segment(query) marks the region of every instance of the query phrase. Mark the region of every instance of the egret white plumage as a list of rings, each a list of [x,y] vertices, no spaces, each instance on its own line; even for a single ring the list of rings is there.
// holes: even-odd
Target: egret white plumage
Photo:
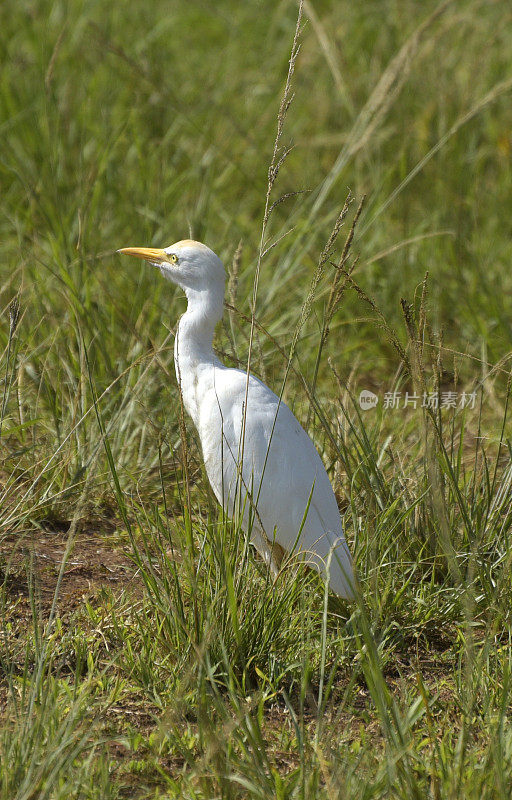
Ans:
[[[159,269],[164,277],[179,285],[188,297],[187,309],[179,322],[175,342],[175,365],[185,407],[198,431],[208,478],[217,499],[231,516],[241,512],[243,530],[248,531],[255,547],[276,572],[284,553],[293,551],[328,578],[330,588],[340,597],[353,598],[355,581],[350,554],[343,533],[341,519],[333,490],[322,461],[312,441],[287,406],[259,379],[241,370],[225,367],[215,354],[212,346],[215,326],[223,314],[225,270],[219,257],[204,244],[190,240],[184,240],[163,249],[141,248],[123,248],[117,252],[145,259]]]

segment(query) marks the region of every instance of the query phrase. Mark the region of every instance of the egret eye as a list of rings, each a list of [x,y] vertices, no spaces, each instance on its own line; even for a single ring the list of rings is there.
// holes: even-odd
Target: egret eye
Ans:
[[[178,258],[176,254],[170,254],[169,257],[169,262],[173,264],[179,263],[178,262]]]

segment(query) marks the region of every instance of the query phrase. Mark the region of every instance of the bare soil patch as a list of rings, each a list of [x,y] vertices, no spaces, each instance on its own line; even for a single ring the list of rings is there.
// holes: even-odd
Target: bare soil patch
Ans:
[[[24,606],[29,610],[29,589],[31,580],[42,613],[47,612],[52,604],[68,541],[69,521],[57,520],[34,529],[10,534],[0,540],[0,582],[4,585],[8,600],[18,602],[18,613],[22,614]],[[70,554],[65,564],[58,598],[59,610],[66,614],[75,610],[83,600],[96,595],[101,588],[121,589],[131,585],[135,588],[138,584],[137,568],[130,556],[129,545],[120,544],[114,535],[114,525],[102,521],[97,524],[89,524],[77,532]]]

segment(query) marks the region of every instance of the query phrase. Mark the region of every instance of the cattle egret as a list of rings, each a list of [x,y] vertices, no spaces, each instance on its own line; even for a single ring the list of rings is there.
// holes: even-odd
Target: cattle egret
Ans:
[[[212,346],[215,326],[223,314],[225,271],[220,258],[204,244],[190,240],[184,240],[164,249],[124,248],[117,252],[144,259],[161,270],[162,276],[183,288],[188,301],[187,310],[180,319],[176,335],[174,352],[176,373],[185,406],[198,431],[208,478],[217,499],[231,517],[240,514],[241,526],[275,574],[279,570],[284,553],[293,552],[328,578],[330,588],[339,596],[349,599],[354,597],[355,581],[350,553],[343,535],[341,520],[333,490],[322,461],[313,443],[288,407],[259,379],[241,370],[225,367],[214,353]]]

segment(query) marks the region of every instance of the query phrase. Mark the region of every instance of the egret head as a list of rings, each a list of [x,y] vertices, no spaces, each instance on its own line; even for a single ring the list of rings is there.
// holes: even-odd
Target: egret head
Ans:
[[[119,253],[133,256],[144,259],[154,266],[159,268],[163,276],[177,284],[185,290],[194,290],[199,292],[214,288],[223,289],[226,275],[222,262],[212,250],[202,243],[191,240],[182,240],[163,249],[158,249],[138,247],[129,247],[118,250]]]

